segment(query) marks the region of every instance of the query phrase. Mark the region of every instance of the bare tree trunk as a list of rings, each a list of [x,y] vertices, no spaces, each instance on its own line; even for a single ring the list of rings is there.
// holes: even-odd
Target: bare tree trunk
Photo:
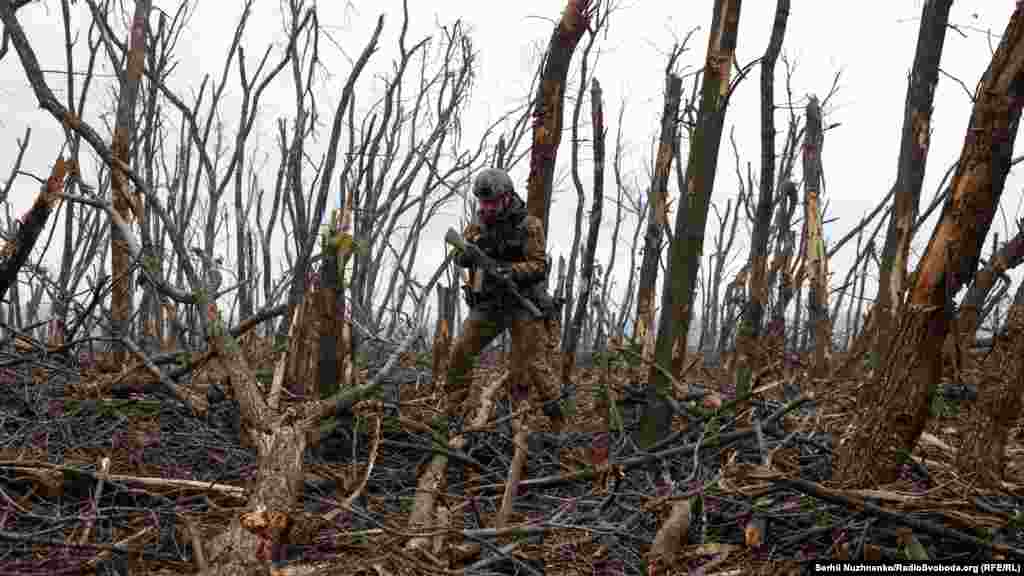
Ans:
[[[809,319],[814,328],[815,350],[813,374],[820,378],[828,373],[832,347],[830,321],[828,314],[828,264],[822,228],[820,202],[821,156],[823,137],[821,111],[816,97],[812,96],[806,108],[806,129],[803,159],[805,194],[805,220],[807,235],[805,265],[810,271],[810,286],[808,296]]]
[[[136,212],[138,198],[130,196],[127,176],[119,163],[126,165],[130,162],[128,154],[133,136],[134,110],[144,66],[146,32],[149,13],[152,7],[152,0],[137,0],[129,38],[130,45],[124,78],[119,93],[114,134],[111,149],[115,161],[112,170],[112,190],[114,207],[120,217],[131,226],[134,217],[140,219],[142,215]],[[111,231],[111,246],[113,282],[111,311],[113,344],[111,360],[116,367],[127,363],[127,352],[118,340],[128,335],[129,323],[132,313],[132,287],[130,275],[131,262],[127,243],[115,226]]]
[[[620,107],[616,140],[615,157],[613,161],[613,167],[616,183],[616,205],[615,222],[612,233],[609,258],[604,270],[600,298],[600,304],[602,308],[602,314],[610,314],[608,307],[608,292],[616,261],[618,249],[619,235],[623,218],[622,214],[623,208],[623,194],[624,188],[621,181],[621,143],[622,121],[624,105]],[[598,338],[602,335],[609,337],[616,336],[612,333],[604,335],[604,321],[599,325]]]
[[[730,320],[720,304],[721,288],[725,270],[726,258],[731,251],[735,240],[740,207],[744,202],[742,189],[735,205],[731,204],[731,199],[727,201],[724,218],[720,218],[720,228],[716,240],[715,265],[711,272],[712,276],[710,291],[710,299],[711,303],[709,321],[710,326],[708,333],[711,339],[710,347],[705,347],[705,361],[710,360],[711,364],[717,364],[722,351],[724,323]],[[728,298],[725,308],[728,309]],[[730,227],[727,234],[726,226]]]
[[[976,91],[974,107],[957,170],[952,182],[952,192],[915,273],[907,312],[902,315],[901,338],[891,349],[876,381],[864,387],[853,425],[852,436],[839,454],[837,476],[851,484],[863,485],[889,482],[897,478],[900,449],[909,450],[916,444],[928,417],[930,400],[938,381],[942,359],[939,352],[949,329],[950,299],[974,274],[983,240],[989,230],[1009,169],[1024,97],[1024,4],[1018,4],[1015,9],[997,50]]]
[[[578,253],[579,255],[585,199],[583,186],[579,176],[579,119],[582,108],[587,81],[588,59],[596,37],[596,31],[589,33],[588,40],[581,55],[580,78],[572,113],[570,160],[570,169],[572,181],[577,194],[577,201],[572,245],[570,249],[565,288],[566,304],[563,323],[562,348],[563,358],[568,359],[566,347],[570,339],[570,332],[574,327],[573,312],[575,298],[574,287]],[[571,338],[573,347],[577,345],[577,337]],[[563,363],[563,372],[572,370]],[[596,26],[600,27],[601,22],[599,20]],[[574,348],[571,354],[575,354]]]
[[[771,225],[772,198],[775,181],[775,138],[774,69],[784,39],[790,8],[790,0],[778,0],[769,43],[760,64],[761,166],[758,200],[752,235],[750,258],[751,263],[749,301],[744,311],[743,322],[737,334],[737,350],[740,368],[747,364],[751,367],[760,360],[753,357],[753,346],[761,334],[763,322],[763,312],[768,300],[768,286],[766,282],[766,269],[768,242]]]
[[[567,332],[567,336],[562,342],[563,363],[562,368],[562,379],[564,384],[570,384],[575,363],[575,356],[581,325],[588,309],[589,298],[593,289],[595,255],[600,229],[603,206],[605,158],[605,131],[603,113],[602,93],[599,82],[593,77],[591,85],[591,116],[592,122],[594,163],[593,184],[593,202],[588,225],[587,240],[583,257],[581,289],[575,312]]]
[[[676,59],[684,47],[676,46],[671,53],[666,67],[665,94],[654,174],[648,194],[648,216],[641,269],[636,296],[637,301],[633,340],[640,344],[644,358],[651,358],[654,347],[654,323],[653,300],[656,288],[663,233],[668,221],[668,180],[673,157],[672,150],[676,140],[677,120],[681,97],[682,79],[672,72]],[[685,211],[680,201],[677,210]]]
[[[681,339],[681,348],[685,352],[690,322],[690,298],[695,286],[703,244],[705,223],[714,185],[718,154],[731,85],[730,78],[737,38],[741,0],[718,0],[714,4],[697,125],[690,148],[687,168],[686,209],[680,204],[677,210],[669,267],[662,296],[662,307],[656,344],[655,361],[663,366],[671,365],[673,348],[678,334]],[[663,399],[671,396],[671,388],[668,376],[653,365],[649,374],[648,397],[642,425],[643,440],[652,444],[667,431],[671,420],[671,413]]]
[[[670,267],[672,302],[680,336],[685,339],[688,335],[691,315],[689,304],[696,282],[703,246],[707,216],[713,191],[720,144],[731,87],[731,70],[737,38],[741,4],[740,0],[716,0],[714,7],[706,62],[703,74],[703,84],[696,128],[689,152],[686,179],[686,210],[678,209],[677,220]],[[659,338],[666,325],[664,318],[659,327]]]
[[[877,339],[873,354],[880,359],[890,349],[894,326],[905,288],[908,258],[913,226],[918,214],[920,194],[926,167],[934,93],[938,81],[939,67],[952,0],[928,0],[923,5],[917,45],[907,90],[895,192],[894,207],[881,257],[878,298]]]
[[[648,212],[643,193],[638,192],[634,206],[637,217],[637,223],[634,229],[633,236],[630,246],[630,256],[629,275],[622,305],[616,324],[620,332],[624,334],[626,325],[633,307],[634,289],[637,273],[636,259],[638,252],[640,233],[643,228]],[[635,324],[631,329],[631,334],[635,335],[636,329]]]
[[[557,152],[561,139],[563,116],[564,88],[572,55],[584,32],[588,28],[591,16],[590,5],[591,0],[568,0],[562,16],[549,41],[544,68],[535,98],[533,137],[528,183],[527,206],[529,213],[541,219],[544,224],[545,238],[548,233],[548,220]]]
[[[454,286],[439,285],[437,289],[437,297],[438,313],[435,326],[434,342],[432,353],[432,372],[434,385],[439,387],[447,370],[450,347],[454,337],[453,330],[455,323],[455,306],[458,296],[458,289]]]

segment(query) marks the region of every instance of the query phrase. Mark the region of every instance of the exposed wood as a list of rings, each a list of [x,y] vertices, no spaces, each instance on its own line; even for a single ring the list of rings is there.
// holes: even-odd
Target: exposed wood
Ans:
[[[763,311],[768,301],[768,286],[766,282],[767,253],[772,211],[776,156],[775,145],[775,131],[774,76],[775,66],[784,39],[789,13],[790,0],[778,0],[769,43],[760,62],[760,100],[761,158],[760,180],[756,212],[753,226],[750,259],[750,280],[749,301],[744,311],[743,326],[737,335],[737,350],[741,357],[753,353],[752,347],[762,333]]]
[[[828,315],[828,265],[822,226],[820,201],[821,161],[821,151],[823,140],[821,112],[817,97],[811,96],[806,107],[806,131],[803,152],[804,184],[805,188],[805,213],[804,228],[806,236],[805,267],[810,270],[810,285],[808,305],[815,341],[813,374],[817,377],[823,377],[828,373],[832,346],[831,338],[832,332]]]
[[[983,240],[991,225],[1008,173],[1024,98],[1024,5],[1018,4],[976,92],[974,105],[958,166],[951,187],[951,193],[916,271],[907,310],[901,317],[900,335],[885,359],[877,379],[863,387],[850,436],[837,458],[837,478],[858,485],[875,485],[895,480],[900,460],[897,449],[910,450],[916,443],[926,423],[931,396],[938,382],[942,358],[939,352],[950,328],[950,299],[972,276],[976,268]]]
[[[131,26],[126,69],[120,89],[116,115],[116,122],[111,148],[114,161],[111,175],[112,193],[114,210],[130,227],[134,217],[139,220],[142,215],[138,208],[140,200],[138,196],[130,195],[127,176],[122,166],[130,164],[129,149],[132,145],[134,112],[144,66],[146,31],[153,0],[136,0],[134,17]],[[119,229],[113,228],[110,235],[111,267],[113,284],[111,306],[113,336],[115,340],[128,335],[130,319],[132,315],[132,289],[130,273],[131,255]],[[127,361],[126,350],[119,344],[115,344],[112,351],[115,364],[122,365]]]
[[[976,485],[985,489],[1000,490],[1008,460],[1006,452],[1011,431],[1017,422],[1024,406],[1024,284],[1018,290],[1008,314],[1007,329],[998,339],[986,370],[983,382],[979,384],[978,399],[970,404],[970,413],[966,421],[968,426],[963,435],[964,441],[957,455],[957,468],[964,474],[971,474]]]
[[[636,293],[636,313],[632,338],[641,345],[643,357],[649,359],[653,357],[654,351],[656,328],[654,324],[654,300],[665,229],[668,224],[668,183],[673,155],[682,88],[682,78],[673,72],[676,60],[684,47],[676,45],[670,55],[665,74],[665,91],[657,153],[650,187],[648,191],[647,209],[648,213],[640,275]],[[687,211],[684,202],[677,202],[677,213]]]
[[[421,530],[428,529],[434,516],[434,508],[437,497],[443,491],[446,484],[446,474],[448,459],[446,454],[436,454],[419,477],[416,494],[408,523],[410,530]],[[507,372],[503,377],[492,382],[482,391],[476,413],[470,423],[471,428],[481,428],[487,421],[494,407],[496,394],[506,386]],[[406,545],[407,549],[429,548],[432,540],[426,536],[418,536],[409,540]],[[467,441],[464,434],[448,439],[448,449],[459,450],[465,447]]]
[[[934,94],[939,77],[939,68],[952,0],[929,0],[923,4],[916,49],[907,89],[895,190],[894,208],[882,252],[879,273],[877,336],[874,353],[880,358],[889,348],[896,319],[907,281],[907,262],[914,224],[918,214],[921,189],[925,173],[929,144]]]
[[[63,188],[68,167],[63,158],[58,157],[53,166],[50,174],[29,210],[22,218],[13,239],[4,243],[0,251],[0,299],[4,298],[11,287],[16,283],[18,273],[26,262],[46,224],[60,192]]]
[[[589,25],[591,15],[591,0],[568,0],[562,15],[549,40],[544,67],[533,104],[534,108],[533,141],[531,149],[527,199],[527,208],[529,213],[541,219],[544,224],[544,234],[548,237],[548,219],[557,153],[562,134],[564,91],[571,59],[578,42]]]
[[[528,454],[527,442],[529,434],[529,427],[525,416],[519,416],[513,419],[514,438],[513,443],[515,447],[512,460],[510,464],[500,507],[495,522],[495,527],[499,530],[506,527],[514,504],[514,500],[523,474]],[[514,406],[517,412],[521,410],[524,406]]]
[[[649,370],[648,402],[644,415],[645,420],[654,420],[654,409],[658,410],[657,424],[650,424],[648,429],[666,433],[671,422],[671,412],[664,401],[657,408],[652,406],[652,392],[665,399],[672,397],[671,384],[665,372],[656,369],[657,364],[671,365],[672,353],[678,336],[684,357],[691,319],[690,302],[695,287],[703,246],[705,226],[714,184],[720,144],[731,87],[731,74],[737,39],[741,0],[717,0],[714,5],[702,82],[702,88],[696,127],[692,137],[686,171],[686,189],[680,191],[681,197],[677,207],[668,267],[662,295],[662,305],[654,356],[655,362]],[[659,439],[645,436],[644,441],[655,442]]]

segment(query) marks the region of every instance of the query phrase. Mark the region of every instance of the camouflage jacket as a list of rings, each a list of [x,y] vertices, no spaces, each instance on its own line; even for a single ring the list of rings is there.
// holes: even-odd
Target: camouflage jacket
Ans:
[[[525,203],[514,194],[512,204],[494,226],[484,226],[474,223],[468,224],[463,233],[465,239],[475,244],[487,255],[510,267],[519,285],[524,288],[532,288],[545,280],[547,273],[547,264],[543,226],[540,219],[527,213]],[[482,281],[481,295],[486,295],[494,292],[494,285],[485,278]],[[461,254],[456,261],[459,266],[469,268],[472,264]],[[480,270],[471,270],[470,286],[474,285],[474,274],[481,274]]]

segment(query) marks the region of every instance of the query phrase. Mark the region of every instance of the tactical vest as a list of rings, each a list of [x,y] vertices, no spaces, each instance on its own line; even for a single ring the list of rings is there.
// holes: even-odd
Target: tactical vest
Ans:
[[[524,262],[526,257],[528,239],[527,220],[527,212],[521,200],[510,207],[502,219],[493,226],[489,227],[481,227],[480,234],[476,241],[477,246],[487,255],[497,260],[507,262]],[[498,286],[492,278],[483,276],[480,292],[476,296],[479,302],[497,302]],[[527,293],[531,293],[532,286],[520,285],[520,289]]]
[[[511,221],[501,222],[493,228],[485,228],[481,230],[481,236],[476,242],[484,253],[498,260],[510,262],[523,262],[526,257],[526,247],[528,236],[526,222],[526,213],[512,215]]]

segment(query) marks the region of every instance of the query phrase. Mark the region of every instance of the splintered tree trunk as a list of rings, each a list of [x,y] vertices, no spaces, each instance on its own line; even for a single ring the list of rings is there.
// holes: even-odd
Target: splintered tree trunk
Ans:
[[[649,193],[648,208],[648,221],[646,231],[643,257],[637,291],[637,311],[633,334],[635,341],[641,344],[644,358],[650,358],[654,348],[653,315],[653,300],[658,276],[663,231],[667,224],[668,184],[675,140],[678,111],[681,97],[682,79],[678,76],[669,72],[666,79],[666,89],[655,169]],[[684,209],[680,204],[676,210]]]
[[[114,160],[111,173],[111,181],[114,209],[122,219],[130,225],[133,221],[132,214],[142,217],[137,210],[138,202],[129,196],[128,177],[121,165],[130,165],[129,152],[132,136],[135,104],[144,67],[145,41],[148,16],[152,6],[152,0],[137,0],[130,33],[126,72],[120,89],[116,115],[116,123],[111,148]],[[127,363],[127,352],[117,339],[128,334],[129,323],[132,316],[132,292],[130,278],[131,259],[127,243],[116,226],[110,230],[112,274],[113,278],[111,309],[113,337],[112,361],[116,367]]]
[[[790,0],[778,0],[769,43],[761,62],[760,92],[761,100],[761,166],[760,183],[756,214],[752,234],[750,258],[750,299],[744,311],[743,322],[737,334],[737,350],[740,366],[759,361],[752,358],[754,344],[761,335],[763,320],[763,311],[768,299],[766,276],[767,247],[771,223],[772,199],[775,173],[774,72],[776,62],[783,42],[790,8]]]
[[[662,117],[658,151],[648,201],[648,220],[642,264],[637,293],[637,313],[633,335],[634,341],[640,343],[643,358],[651,359],[654,353],[653,302],[660,259],[662,232],[667,225],[668,182],[676,137],[678,109],[680,104],[682,79],[671,71],[676,54],[674,51],[666,70],[666,93]],[[640,445],[645,447],[652,445],[667,432],[666,422],[672,419],[664,402],[659,399],[658,395],[671,393],[671,387],[652,378],[648,381],[647,399],[642,418],[640,434]],[[670,342],[668,351],[657,358],[651,368],[652,372],[661,374],[654,366],[669,367],[672,363]],[[676,212],[683,211],[683,206],[679,205]],[[666,309],[662,307],[663,318]]]
[[[681,199],[677,208],[673,242],[662,299],[662,306],[655,351],[656,362],[669,366],[677,334],[684,352],[689,332],[690,316],[690,297],[695,287],[703,245],[705,224],[712,194],[719,150],[728,100],[731,70],[736,45],[741,4],[740,0],[717,0],[714,6],[696,129],[690,146],[686,174],[686,207]],[[670,382],[666,374],[652,367],[649,376],[648,396],[653,392],[663,397],[670,395]],[[672,413],[665,406],[656,412],[660,420],[656,423],[643,423],[649,431],[667,431]],[[647,409],[653,411],[656,407],[648,400]],[[652,443],[658,439],[645,436]]]
[[[551,36],[534,104],[533,144],[531,150],[527,202],[528,213],[542,219],[546,238],[548,231],[548,218],[557,152],[561,139],[565,82],[573,52],[589,24],[590,12],[590,0],[569,0],[559,22]]]
[[[925,173],[930,133],[930,123],[935,87],[938,81],[939,66],[952,0],[929,0],[924,3],[913,67],[910,75],[906,98],[894,202],[894,212],[890,219],[880,267],[877,309],[877,335],[874,352],[876,358],[882,357],[889,348],[895,321],[906,284],[907,262],[914,223],[917,217],[920,194]]]
[[[839,455],[837,476],[851,484],[865,485],[889,482],[898,477],[899,449],[909,450],[914,447],[925,425],[929,410],[929,403],[941,370],[941,347],[950,327],[946,307],[951,298],[975,272],[983,240],[990,227],[1008,173],[1024,96],[1024,4],[1017,4],[998,48],[976,91],[974,106],[960,159],[951,186],[951,193],[916,271],[906,313],[901,315],[900,339],[894,343],[874,385],[864,386],[849,441]]]
[[[340,373],[338,346],[341,322],[345,319],[337,317],[338,285],[339,272],[337,252],[327,241],[323,250],[324,258],[321,270],[321,286],[318,296],[320,322],[318,354],[319,360],[318,377],[320,398],[326,398],[337,392]]]
[[[437,289],[437,295],[438,315],[435,327],[435,333],[432,354],[432,368],[433,382],[437,385],[444,381],[444,375],[447,370],[448,359],[452,338],[452,328],[454,324],[454,318],[455,306],[458,293],[457,288],[439,285]]]
[[[806,133],[803,151],[803,161],[805,188],[805,219],[807,235],[805,265],[809,269],[810,285],[808,296],[809,319],[812,325],[815,339],[815,349],[813,373],[817,377],[824,377],[828,371],[831,353],[831,334],[828,310],[827,258],[823,236],[820,207],[821,148],[823,141],[820,106],[816,97],[811,96],[806,108]]]
[[[673,298],[664,302],[671,302],[677,330],[684,343],[689,334],[690,319],[689,302],[696,285],[703,245],[707,216],[713,191],[720,144],[724,124],[731,73],[737,38],[741,4],[740,0],[717,0],[714,5],[712,22],[703,77],[697,124],[689,150],[686,178],[686,199],[679,202],[669,273],[671,279],[666,285]],[[661,348],[661,333],[667,330],[672,333],[671,323],[663,316],[659,329],[659,352]]]
[[[46,224],[53,207],[57,200],[57,194],[62,191],[67,168],[63,158],[57,158],[50,175],[30,209],[21,219],[21,224],[13,238],[5,242],[0,250],[0,300],[6,299],[8,290],[15,292],[17,288],[17,276],[20,269],[25,264]],[[16,297],[12,297],[11,301],[14,306],[14,317],[19,318],[20,303]],[[19,320],[17,326],[22,326]]]
[[[963,443],[957,455],[957,466],[962,473],[977,474],[972,480],[986,489],[999,490],[1005,471],[1006,461],[1005,452],[1009,434],[1024,407],[1024,283],[1018,288],[1008,315],[1006,334],[997,335],[991,365],[985,372],[985,380],[979,388],[978,400],[972,404],[967,421],[970,428],[965,431]]]
[[[582,324],[588,308],[589,298],[593,289],[595,254],[600,228],[603,205],[605,154],[605,131],[603,118],[602,93],[599,82],[593,77],[591,85],[591,112],[594,142],[593,146],[594,160],[593,202],[589,220],[587,238],[582,266],[582,284],[575,311],[568,329],[566,341],[562,342],[563,361],[562,366],[562,381],[567,384],[570,382],[575,361],[575,354]]]

